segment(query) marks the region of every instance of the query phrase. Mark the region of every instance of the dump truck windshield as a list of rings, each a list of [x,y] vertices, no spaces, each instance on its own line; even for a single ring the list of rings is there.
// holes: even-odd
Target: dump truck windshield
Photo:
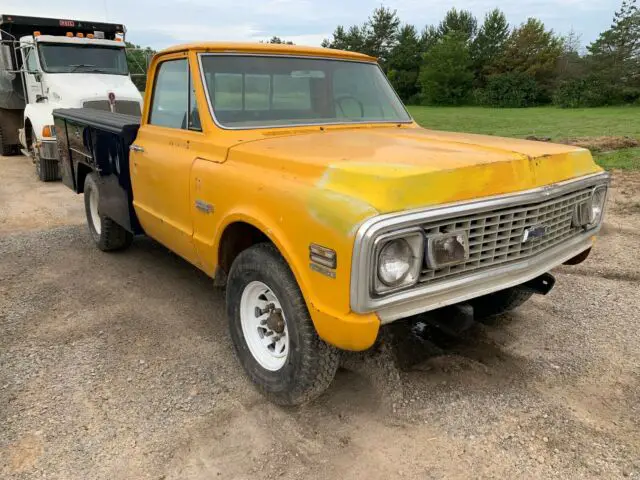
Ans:
[[[404,123],[412,120],[377,64],[371,63],[325,59],[258,55],[227,55],[203,54],[200,60],[209,99],[217,122],[225,128],[251,128],[276,126],[351,123]]]
[[[121,75],[128,75],[128,71],[125,53],[123,48],[94,45],[79,45],[40,43],[39,49],[41,64],[44,71],[50,73],[97,73]]]

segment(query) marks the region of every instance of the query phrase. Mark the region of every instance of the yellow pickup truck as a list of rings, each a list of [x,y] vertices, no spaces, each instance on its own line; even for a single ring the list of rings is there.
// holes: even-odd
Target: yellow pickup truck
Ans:
[[[586,258],[601,224],[609,180],[585,149],[562,145],[422,129],[412,119],[373,58],[352,52],[282,45],[218,43],[199,43],[172,47],[156,55],[150,67],[142,118],[82,108],[54,111],[63,182],[77,193],[84,193],[89,232],[101,250],[125,249],[137,234],[148,235],[213,277],[213,285],[225,287],[229,329],[238,357],[248,376],[270,399],[281,404],[297,404],[318,396],[330,383],[339,364],[339,350],[365,350],[374,344],[382,325],[458,305],[480,320],[515,308],[535,293],[547,293],[554,283],[547,271],[563,263],[577,264]]]

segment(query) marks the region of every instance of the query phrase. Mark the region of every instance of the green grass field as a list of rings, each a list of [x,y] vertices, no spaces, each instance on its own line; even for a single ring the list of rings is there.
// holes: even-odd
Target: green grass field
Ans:
[[[629,136],[640,139],[640,107],[615,107],[584,109],[561,109],[550,107],[519,109],[496,109],[476,107],[431,107],[413,106],[408,108],[416,121],[421,125],[427,128],[442,130],[478,133],[502,136],[523,138],[530,135],[549,137],[555,140],[571,137],[620,136]],[[599,164],[608,169],[614,168],[640,170],[640,148],[629,148],[608,152],[594,152],[594,157]]]

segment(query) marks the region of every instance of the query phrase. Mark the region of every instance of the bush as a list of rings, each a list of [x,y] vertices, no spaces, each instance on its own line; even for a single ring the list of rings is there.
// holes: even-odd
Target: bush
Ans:
[[[566,81],[561,83],[555,91],[553,101],[555,105],[564,108],[597,107],[612,105],[618,105],[636,102],[640,100],[640,88],[630,87],[624,87],[617,85],[613,82],[602,81],[594,77],[588,78],[580,78]]]
[[[535,106],[538,103],[541,92],[534,78],[524,73],[518,72],[512,72],[508,73],[495,75],[488,77],[486,88],[473,92],[477,104],[488,106],[506,108],[519,108]]]

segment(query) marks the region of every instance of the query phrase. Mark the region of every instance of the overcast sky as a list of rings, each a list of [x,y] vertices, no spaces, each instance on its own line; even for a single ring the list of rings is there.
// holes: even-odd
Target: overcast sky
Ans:
[[[519,24],[531,15],[543,20],[547,27],[564,34],[572,29],[580,35],[584,46],[595,39],[599,33],[609,26],[615,10],[619,7],[621,0],[460,0],[452,3],[433,0],[309,0],[52,0],[1,0],[0,13],[124,23],[128,28],[127,39],[135,43],[159,49],[173,44],[203,40],[257,41],[276,35],[298,44],[317,45],[340,24],[347,26],[364,22],[373,9],[381,4],[396,10],[403,21],[414,24],[420,31],[426,25],[439,22],[447,9],[454,7],[471,10],[479,19],[488,11],[497,6],[505,12],[510,24]]]

